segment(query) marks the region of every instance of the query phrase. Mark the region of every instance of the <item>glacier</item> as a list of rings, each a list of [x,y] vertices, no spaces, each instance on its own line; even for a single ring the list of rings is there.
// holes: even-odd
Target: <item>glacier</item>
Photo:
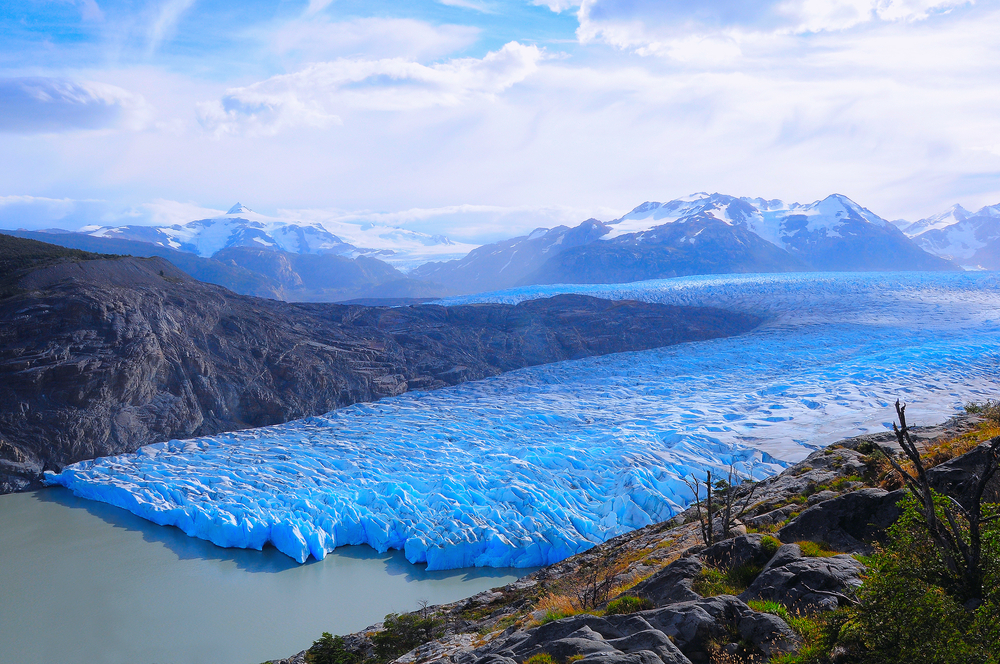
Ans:
[[[442,303],[515,302],[572,291],[607,298],[740,309],[766,317],[764,325],[742,336],[540,366],[432,392],[413,392],[277,426],[146,446],[135,453],[80,462],[47,477],[47,483],[64,485],[80,496],[116,505],[145,518],[226,547],[261,548],[269,543],[299,562],[322,558],[337,546],[366,543],[381,552],[394,548],[431,570],[474,566],[527,567],[553,563],[632,529],[670,518],[693,500],[683,478],[730,469],[760,479],[838,439],[889,427],[897,397],[909,403],[912,425],[937,423],[956,413],[966,401],[996,397],[1000,385],[1000,275],[993,273],[790,274],[705,276],[625,284],[535,286],[448,300]]]

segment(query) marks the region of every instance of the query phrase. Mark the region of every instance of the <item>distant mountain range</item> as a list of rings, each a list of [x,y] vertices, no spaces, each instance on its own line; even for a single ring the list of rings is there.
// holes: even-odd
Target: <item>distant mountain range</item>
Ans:
[[[605,223],[590,219],[576,228],[561,227],[481,247],[460,260],[425,264],[411,271],[413,277],[433,280],[455,289],[471,283],[478,290],[492,290],[539,283],[610,283],[698,274],[803,271],[834,271],[950,270],[959,268],[951,260],[932,254],[919,246],[892,223],[838,194],[808,205],[788,204],[781,201],[701,193],[666,203],[646,202],[617,220]]]
[[[957,204],[945,212],[902,227],[903,232],[914,240],[925,251],[950,259],[966,268],[977,269],[1000,270],[1000,204],[984,207],[975,212],[969,212]]]
[[[529,234],[478,247],[387,225],[299,221],[263,216],[238,203],[224,215],[168,226],[85,227],[79,231],[20,231],[15,234],[88,251],[164,257],[199,280],[220,284],[240,293],[294,301],[417,300],[542,283],[614,283],[697,274],[805,271],[859,271],[1000,269],[1000,204],[971,213],[960,206],[916,222],[886,220],[838,193],[809,204],[701,193],[663,203],[646,202],[614,221],[587,220],[575,227],[540,228]]]

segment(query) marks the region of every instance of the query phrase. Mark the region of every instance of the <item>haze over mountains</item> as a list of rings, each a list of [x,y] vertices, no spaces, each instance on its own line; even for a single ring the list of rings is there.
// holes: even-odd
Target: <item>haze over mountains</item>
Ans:
[[[646,202],[613,221],[586,220],[576,227],[560,226],[478,247],[404,229],[375,224],[355,225],[339,222],[292,221],[259,214],[238,203],[223,216],[167,226],[85,227],[79,231],[16,232],[21,236],[92,251],[167,258],[198,279],[222,285],[241,293],[294,301],[411,300],[545,283],[614,283],[699,274],[810,271],[860,271],[1000,269],[1000,204],[970,212],[957,205],[942,213],[916,222],[887,220],[838,193],[807,205],[702,192],[664,203]]]

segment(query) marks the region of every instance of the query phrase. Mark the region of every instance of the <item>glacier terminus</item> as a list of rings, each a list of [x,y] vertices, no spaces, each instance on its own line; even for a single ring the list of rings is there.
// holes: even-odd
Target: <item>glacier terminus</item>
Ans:
[[[409,561],[440,569],[475,566],[526,567],[553,563],[627,531],[670,518],[693,500],[683,478],[733,468],[759,479],[844,436],[884,430],[897,397],[908,402],[916,424],[941,422],[969,402],[997,392],[1000,350],[1000,278],[995,273],[817,273],[705,276],[622,284],[532,286],[442,302],[517,301],[571,291],[606,298],[730,308],[766,316],[764,325],[742,336],[535,367],[431,392],[413,392],[277,426],[146,446],[135,453],[80,462],[46,478],[83,497],[103,501],[222,546],[260,549],[270,543],[299,562],[321,558],[338,546],[365,543],[380,551],[402,549]]]

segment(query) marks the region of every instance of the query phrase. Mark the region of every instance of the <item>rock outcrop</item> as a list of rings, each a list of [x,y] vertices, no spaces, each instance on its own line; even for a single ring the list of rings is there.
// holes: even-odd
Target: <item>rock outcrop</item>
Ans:
[[[7,297],[0,297],[0,493],[36,486],[41,473],[79,460],[132,451],[148,443],[279,423],[416,389],[433,389],[532,365],[741,333],[758,324],[754,317],[722,311],[566,296],[511,305],[488,304],[447,307],[432,305],[392,308],[321,304],[292,304],[237,295],[225,289],[195,281],[162,258],[82,259],[71,256],[23,274],[4,274]]]
[[[565,661],[570,657],[583,656],[583,661],[605,664],[631,662],[649,664],[697,664],[709,661],[712,652],[719,646],[751,647],[767,657],[794,650],[802,641],[785,622],[776,616],[754,611],[738,598],[724,595],[671,604],[665,607],[627,615],[601,617],[592,615],[573,616],[494,640],[484,647],[454,658],[455,664],[500,664],[498,658],[522,663],[536,654],[547,653],[557,661]]]

